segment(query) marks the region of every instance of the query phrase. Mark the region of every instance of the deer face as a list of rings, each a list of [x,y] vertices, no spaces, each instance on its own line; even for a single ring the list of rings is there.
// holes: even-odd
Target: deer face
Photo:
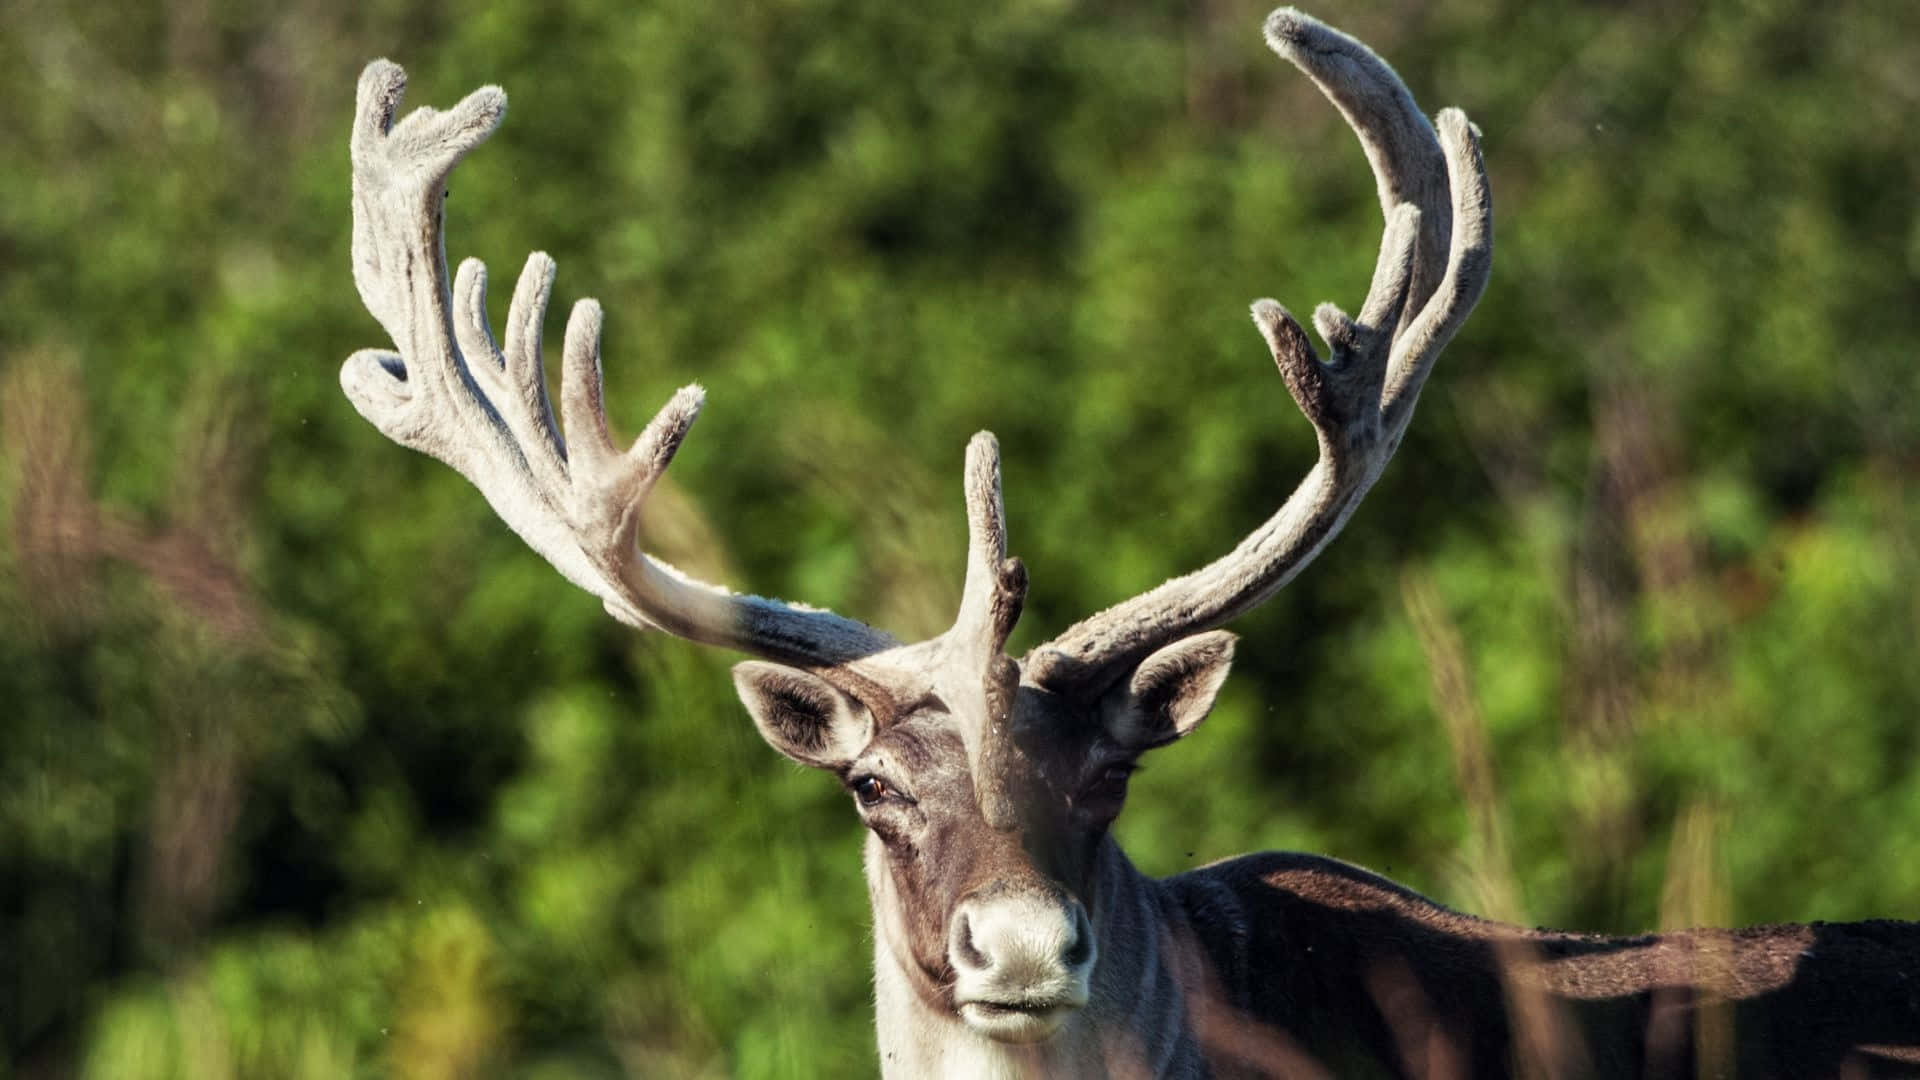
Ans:
[[[1231,662],[1232,636],[1217,632],[1193,636],[1157,651],[1111,689],[1080,699],[1019,681],[1000,725],[969,724],[964,698],[973,677],[947,678],[947,693],[925,692],[909,710],[864,701],[815,674],[767,663],[745,662],[735,669],[736,686],[767,742],[796,761],[837,774],[869,831],[868,872],[878,935],[924,1002],[998,1042],[1026,1043],[1050,1037],[1088,1001],[1099,954],[1097,869],[1108,831],[1124,804],[1129,776],[1143,752],[1182,737],[1204,718]]]

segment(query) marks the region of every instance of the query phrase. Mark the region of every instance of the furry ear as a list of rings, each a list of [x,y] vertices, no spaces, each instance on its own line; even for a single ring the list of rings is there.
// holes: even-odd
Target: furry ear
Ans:
[[[1104,721],[1110,736],[1127,749],[1143,751],[1166,745],[1190,733],[1207,716],[1231,666],[1236,636],[1226,631],[1210,631],[1185,638],[1159,649],[1139,664],[1127,679],[1109,692],[1103,705]]]
[[[760,661],[745,661],[732,668],[736,689],[765,740],[778,751],[801,764],[831,770],[842,768],[863,750],[873,735],[872,715],[859,703],[818,676],[802,670]]]

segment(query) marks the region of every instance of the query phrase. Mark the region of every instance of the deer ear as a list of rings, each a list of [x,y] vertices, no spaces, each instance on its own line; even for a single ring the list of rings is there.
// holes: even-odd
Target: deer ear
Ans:
[[[819,677],[803,670],[759,661],[745,661],[733,667],[733,677],[738,694],[752,716],[763,738],[778,751],[803,765],[832,770],[845,766],[865,748],[873,733],[872,715],[857,701]]]
[[[1140,663],[1126,680],[1110,691],[1103,706],[1108,734],[1123,746],[1139,752],[1166,745],[1190,733],[1206,717],[1230,669],[1236,636],[1226,631],[1211,631],[1184,638],[1158,650]]]

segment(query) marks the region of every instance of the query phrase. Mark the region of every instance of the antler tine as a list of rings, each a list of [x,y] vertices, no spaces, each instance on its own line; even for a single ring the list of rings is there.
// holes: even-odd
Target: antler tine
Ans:
[[[1437,134],[1394,71],[1362,43],[1291,8],[1271,14],[1265,28],[1270,46],[1305,72],[1340,110],[1362,143],[1376,178],[1386,224],[1372,282],[1358,320],[1331,304],[1320,305],[1313,319],[1332,352],[1321,362],[1296,320],[1275,300],[1258,300],[1251,311],[1290,393],[1317,431],[1320,458],[1280,509],[1225,556],[1202,568],[1082,621],[1025,658],[1027,676],[1050,689],[1084,695],[1098,693],[1153,651],[1184,636],[1221,625],[1267,600],[1305,566],[1344,525],[1399,444],[1432,364],[1477,303],[1491,269],[1491,201],[1476,132],[1459,110],[1442,111]]]
[[[1018,558],[1008,558],[1000,457],[997,439],[989,432],[978,432],[970,441],[966,454],[965,487],[969,528],[969,548],[961,608],[950,635],[964,642],[963,647],[984,657],[999,655],[1019,618],[1024,601],[1027,582],[1024,566]]]
[[[1450,223],[1446,162],[1432,127],[1401,80],[1381,58],[1360,41],[1293,8],[1282,8],[1269,15],[1263,30],[1270,47],[1297,66],[1333,102],[1358,137],[1375,175],[1382,214],[1390,218],[1397,205],[1410,204],[1421,211],[1421,230],[1415,247],[1418,256],[1404,301],[1396,304],[1376,287],[1370,290],[1359,320],[1364,325],[1391,330],[1413,318],[1428,300],[1444,273]],[[1383,244],[1382,261],[1389,255]]]
[[[506,96],[498,87],[482,88],[445,113],[423,107],[395,123],[405,86],[404,71],[385,60],[370,64],[361,77],[352,139],[355,279],[364,303],[392,337],[397,351],[361,350],[341,370],[342,387],[361,413],[389,438],[442,460],[471,480],[507,524],[570,580],[600,597],[609,612],[624,622],[789,663],[823,667],[841,666],[896,646],[894,639],[870,626],[823,611],[735,593],[694,579],[637,549],[639,505],[666,469],[698,414],[705,393],[696,385],[677,391],[625,453],[614,446],[604,410],[600,347],[603,313],[592,299],[576,304],[567,322],[562,361],[561,431],[547,396],[540,341],[555,274],[554,261],[537,251],[528,258],[510,305],[504,345],[495,342],[485,316],[486,271],[478,260],[465,260],[449,290],[440,213],[447,178],[456,164],[490,135],[505,114]]]
[[[1467,319],[1484,291],[1492,270],[1492,201],[1477,129],[1458,108],[1448,108],[1439,113],[1439,139],[1445,153],[1450,189],[1453,224],[1445,274],[1434,295],[1395,338],[1383,412],[1386,423],[1396,442],[1411,416],[1420,391],[1436,359]]]
[[[1017,820],[1016,803],[1002,780],[1009,773],[1007,759],[1017,752],[1008,723],[1020,677],[1018,666],[1004,652],[1005,644],[1021,614],[1028,583],[1023,562],[1009,556],[998,442],[989,432],[979,432],[967,446],[964,482],[969,529],[968,558],[960,609],[952,628],[938,640],[938,646],[952,662],[937,666],[941,693],[963,735],[983,816],[994,829],[1012,828]]]

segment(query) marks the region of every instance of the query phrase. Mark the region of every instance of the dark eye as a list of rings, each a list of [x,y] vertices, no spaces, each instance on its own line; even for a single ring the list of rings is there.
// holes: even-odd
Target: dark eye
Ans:
[[[1123,763],[1108,766],[1101,771],[1090,787],[1090,794],[1097,798],[1110,799],[1120,799],[1125,797],[1130,776],[1137,770],[1137,765],[1130,763]]]
[[[892,789],[883,781],[876,777],[866,776],[853,782],[852,787],[858,801],[865,806],[873,806],[883,801],[892,793]]]

